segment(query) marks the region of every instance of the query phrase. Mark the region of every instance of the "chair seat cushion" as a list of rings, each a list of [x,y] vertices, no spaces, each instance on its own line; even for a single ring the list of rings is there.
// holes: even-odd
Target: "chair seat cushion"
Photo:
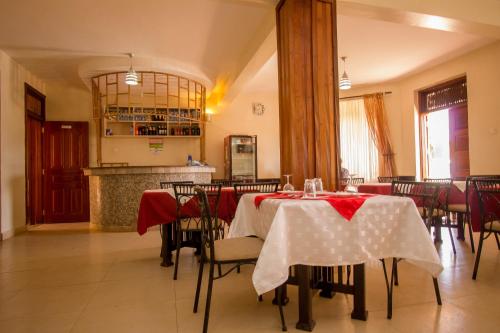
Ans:
[[[214,245],[215,261],[233,261],[253,259],[257,260],[259,256],[264,242],[261,239],[253,237],[240,237],[238,238],[230,238],[219,240],[215,240]],[[210,258],[210,254],[207,248],[207,257]]]
[[[466,213],[466,205],[464,204],[449,204],[448,206],[448,210],[452,212],[465,213]]]
[[[446,212],[440,209],[434,209],[433,212],[433,217],[441,216],[440,217],[446,216]],[[422,217],[424,216],[424,208],[422,207],[417,207],[417,208],[419,212]],[[427,215],[428,217],[428,213],[427,211]]]
[[[497,220],[493,221],[485,223],[485,231],[491,230],[495,231],[500,232],[500,220]]]

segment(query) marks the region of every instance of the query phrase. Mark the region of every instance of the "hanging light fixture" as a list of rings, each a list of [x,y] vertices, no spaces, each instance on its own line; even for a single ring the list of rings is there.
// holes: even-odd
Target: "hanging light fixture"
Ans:
[[[125,77],[125,83],[129,85],[137,85],[138,83],[138,76],[132,66],[132,61],[133,55],[134,54],[130,53],[128,55],[130,59],[130,68]]]
[[[347,57],[343,56],[341,58],[343,62],[344,70],[339,82],[339,89],[343,90],[347,90],[351,88],[351,82],[346,72],[345,67],[345,61]]]

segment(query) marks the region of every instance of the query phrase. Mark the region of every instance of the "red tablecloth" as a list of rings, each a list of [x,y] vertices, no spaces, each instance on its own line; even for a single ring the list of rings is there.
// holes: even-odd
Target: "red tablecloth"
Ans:
[[[168,191],[145,191],[142,196],[139,208],[137,226],[137,232],[141,235],[147,232],[147,228],[157,225],[174,222],[176,218],[176,200]],[[219,204],[218,217],[230,224],[236,210],[237,204],[233,188],[222,188]],[[199,216],[199,210],[195,199],[192,199],[184,204],[181,210],[182,215],[187,216]]]
[[[384,195],[390,195],[391,193],[391,183],[380,183],[376,184],[360,184],[358,187],[358,192],[361,193],[368,193]]]
[[[257,195],[254,199],[254,204],[258,209],[263,200],[268,199],[303,200],[322,200],[327,202],[341,215],[347,220],[350,221],[356,212],[363,204],[368,198],[374,196],[371,194],[358,195],[354,194],[349,196],[341,196],[333,194],[317,194],[317,197],[313,198],[303,198],[297,195],[292,195],[285,193],[272,193],[268,194]]]

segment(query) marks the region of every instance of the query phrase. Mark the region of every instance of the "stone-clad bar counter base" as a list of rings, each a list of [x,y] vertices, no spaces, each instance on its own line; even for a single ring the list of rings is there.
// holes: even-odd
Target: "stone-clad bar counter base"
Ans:
[[[137,227],[137,217],[139,204],[143,191],[150,189],[159,189],[161,181],[192,181],[196,183],[211,183],[211,173],[215,172],[215,167],[175,166],[156,166],[152,167],[142,166],[132,167],[109,167],[84,169],[84,175],[89,176],[90,208],[90,223],[95,229],[106,231],[135,231]]]

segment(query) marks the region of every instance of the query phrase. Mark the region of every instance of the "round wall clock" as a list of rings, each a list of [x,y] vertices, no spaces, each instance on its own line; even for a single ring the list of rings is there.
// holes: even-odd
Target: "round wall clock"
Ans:
[[[252,105],[253,109],[253,113],[256,115],[260,116],[264,114],[265,108],[263,104],[261,103],[253,103]]]

